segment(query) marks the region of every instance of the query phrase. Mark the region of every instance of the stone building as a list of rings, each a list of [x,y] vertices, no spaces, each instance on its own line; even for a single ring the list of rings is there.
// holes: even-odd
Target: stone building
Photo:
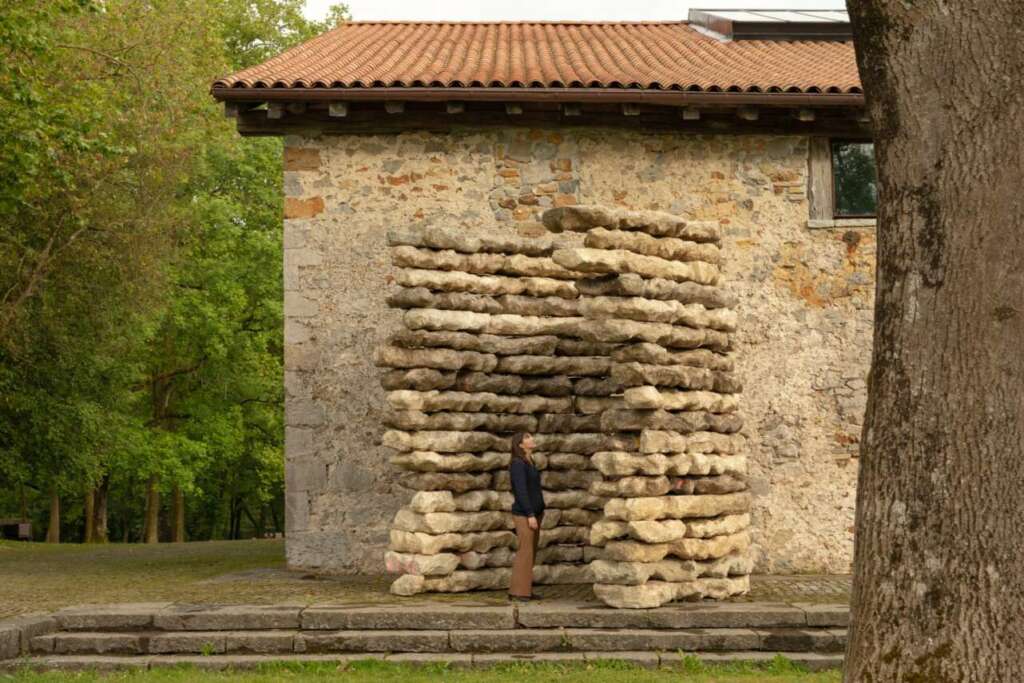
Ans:
[[[583,204],[661,211],[720,226],[725,287],[738,299],[739,329],[733,357],[742,383],[755,567],[764,572],[845,572],[851,564],[855,481],[871,341],[875,243],[873,163],[848,20],[843,12],[693,12],[689,21],[646,23],[349,23],[264,63],[215,82],[212,92],[246,135],[284,135],[286,374],[287,553],[289,566],[330,572],[381,571],[391,520],[413,493],[401,487],[382,440],[385,394],[372,355],[399,326],[400,311],[389,309],[385,300],[397,287],[385,236],[390,229],[440,226],[483,235],[542,237],[541,215],[546,209]]]

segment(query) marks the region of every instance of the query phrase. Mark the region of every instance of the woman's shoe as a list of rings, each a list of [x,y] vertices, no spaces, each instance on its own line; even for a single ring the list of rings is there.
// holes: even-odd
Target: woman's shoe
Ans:
[[[532,601],[538,601],[544,599],[539,595],[535,593],[532,593],[528,598]]]
[[[521,596],[509,594],[508,598],[510,602],[529,602],[533,599],[533,596]]]

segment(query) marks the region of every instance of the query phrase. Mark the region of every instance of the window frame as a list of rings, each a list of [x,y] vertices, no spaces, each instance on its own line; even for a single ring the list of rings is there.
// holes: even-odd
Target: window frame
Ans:
[[[835,189],[835,178],[833,168],[833,143],[875,143],[870,136],[810,136],[808,142],[808,162],[807,185],[808,209],[808,227],[817,228],[845,226],[852,223],[862,227],[877,221],[877,213],[857,216],[852,215],[840,216],[836,214]]]
[[[852,220],[873,219],[877,220],[877,200],[876,203],[876,211],[873,213],[857,214],[837,214],[837,203],[835,199],[837,195],[834,150],[835,145],[848,144],[871,144],[873,148],[873,140],[868,138],[834,137],[836,138],[827,138],[828,142],[829,160],[829,172],[832,184],[831,191],[832,204],[831,209],[832,220]],[[876,166],[876,185],[877,183],[877,164]]]

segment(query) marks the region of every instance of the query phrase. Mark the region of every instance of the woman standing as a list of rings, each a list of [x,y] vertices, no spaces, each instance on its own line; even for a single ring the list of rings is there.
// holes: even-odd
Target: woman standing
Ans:
[[[531,434],[521,432],[515,434],[511,440],[510,478],[514,499],[512,509],[518,544],[512,568],[509,599],[513,601],[527,601],[538,598],[532,593],[533,569],[539,537],[539,532],[545,508],[539,473],[532,458],[535,443]]]

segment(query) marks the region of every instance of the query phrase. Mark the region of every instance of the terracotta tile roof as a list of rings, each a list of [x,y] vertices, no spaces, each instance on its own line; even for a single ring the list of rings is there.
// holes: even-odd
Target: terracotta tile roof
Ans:
[[[343,25],[266,62],[214,82],[214,88],[421,88],[425,87],[633,89],[714,92],[861,93],[861,88],[851,42],[759,40],[723,42],[703,34],[684,22],[616,23],[522,22],[482,23],[355,22]]]

